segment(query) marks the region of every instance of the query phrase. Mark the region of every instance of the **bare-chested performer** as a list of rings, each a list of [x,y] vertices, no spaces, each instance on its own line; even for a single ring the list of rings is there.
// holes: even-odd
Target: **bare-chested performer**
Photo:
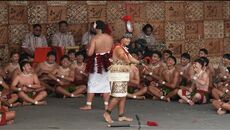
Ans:
[[[180,63],[176,65],[176,69],[179,71],[180,75],[180,86],[184,86],[184,87],[190,84],[191,82],[190,83],[190,78],[192,74],[190,73],[190,69],[194,69],[192,67],[192,63],[189,61],[191,60],[190,55],[189,53],[183,53],[181,56],[181,58]]]
[[[86,70],[89,74],[88,85],[86,106],[81,107],[80,109],[85,110],[91,110],[92,101],[95,93],[103,93],[105,109],[107,109],[111,90],[110,91],[110,86],[108,78],[108,74],[107,72],[110,65],[110,63],[109,59],[111,56],[111,51],[113,44],[113,38],[104,32],[105,27],[105,23],[101,20],[97,20],[94,25],[96,32],[96,34],[92,39],[89,45],[87,50],[88,60],[86,68]]]
[[[164,100],[170,102],[171,98],[174,98],[177,94],[179,86],[179,73],[176,68],[175,66],[177,62],[176,63],[176,58],[173,56],[169,56],[166,63],[167,67],[162,72],[162,77],[158,82],[152,83],[151,83],[149,87],[149,91],[158,98],[162,100]]]
[[[14,123],[14,119],[16,115],[16,112],[14,111],[10,111],[7,109],[9,108],[1,105],[1,101],[2,99],[0,95],[0,126],[2,126],[8,124],[9,124],[9,125]],[[1,91],[0,94],[1,96]]]
[[[88,79],[88,74],[85,73],[86,69],[86,63],[84,63],[84,58],[83,53],[82,55],[79,51],[77,54],[76,52],[76,59],[77,63],[75,64],[70,65],[72,66],[72,67],[75,71],[75,79],[74,83],[77,85],[84,85],[86,89],[86,87]],[[83,91],[81,92],[83,92],[87,91],[85,90]]]
[[[173,55],[172,51],[170,50],[164,50],[163,52],[162,63],[163,61],[163,65],[166,69],[167,68],[167,64],[166,66],[167,62],[166,64],[168,57]]]
[[[13,79],[13,73],[16,69],[20,69],[19,62],[19,53],[18,52],[15,52],[11,53],[10,59],[11,57],[11,62],[7,64],[4,68],[4,70],[6,74],[5,76],[4,76],[7,81],[7,83],[11,83]]]
[[[0,67],[0,89],[2,101],[3,104],[9,107],[15,107],[21,105],[21,103],[17,102],[18,98],[18,95],[13,93],[11,93],[9,85],[6,83],[2,75],[3,75],[6,73],[4,72],[3,71]]]
[[[56,90],[57,93],[63,95],[63,98],[69,97],[74,98],[72,97],[77,97],[82,96],[81,93],[82,93],[82,89],[85,89],[85,86],[78,86],[74,84],[73,85],[74,79],[74,70],[69,66],[71,65],[69,59],[70,58],[66,55],[63,55],[60,60],[61,64],[61,66],[60,66],[54,70],[53,71],[49,76],[50,77],[54,80],[57,81]]]
[[[33,70],[29,62],[27,61],[22,61],[24,62],[20,63],[20,68],[22,71],[13,81],[11,87],[12,90],[16,92],[18,92],[19,97],[23,100],[24,105],[28,105],[32,104],[37,105],[46,105],[46,101],[44,100],[47,95],[47,92],[45,91],[45,87],[44,87],[40,85],[40,82],[36,74],[32,72],[34,71]]]
[[[185,88],[181,89],[178,91],[178,95],[179,95],[181,99],[178,101],[181,103],[187,103],[191,105],[194,105],[194,103],[198,103],[200,104],[207,103],[209,96],[208,92],[209,88],[209,77],[208,73],[204,70],[205,62],[203,59],[199,58],[200,59],[195,60],[193,65],[195,73],[192,78],[193,80],[192,85],[186,89]]]
[[[150,64],[146,67],[148,68],[143,67],[142,71],[141,76],[140,90],[131,95],[132,96],[134,97],[132,98],[142,98],[140,97],[148,92],[149,94],[148,89],[148,85],[149,87],[150,83],[154,83],[159,81],[161,79],[161,75],[164,68],[162,63],[161,60],[162,57],[161,52],[157,51],[153,51],[152,54]]]
[[[42,87],[43,85],[48,91],[55,92],[54,84],[55,86],[55,84],[49,76],[49,74],[51,74],[54,70],[58,68],[59,65],[55,63],[56,57],[56,53],[53,51],[51,51],[47,53],[47,60],[41,63],[39,63],[35,69],[35,71],[40,81]]]
[[[125,72],[129,73],[131,71],[136,71],[137,67],[133,64],[139,64],[140,62],[131,56],[125,46],[129,45],[131,36],[133,36],[129,33],[126,33],[123,37],[118,45],[114,47],[113,52],[113,57],[112,55],[113,60],[113,64],[111,65],[110,70],[111,72],[115,71],[121,72]],[[128,81],[114,81],[112,82],[111,83],[112,88],[111,92],[111,96],[113,97],[111,100],[108,108],[104,114],[105,121],[108,123],[113,123],[113,120],[112,120],[110,115],[114,107],[116,107],[118,104],[119,110],[119,114],[118,121],[131,121],[134,119],[125,116],[124,114],[125,110],[125,105],[127,93]]]
[[[76,50],[72,49],[71,49],[69,50],[68,51],[68,55],[72,66],[73,65],[77,63],[76,54]]]

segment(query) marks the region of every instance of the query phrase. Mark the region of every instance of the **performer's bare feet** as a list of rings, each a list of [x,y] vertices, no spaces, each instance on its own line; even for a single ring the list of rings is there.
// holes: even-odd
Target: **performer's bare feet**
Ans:
[[[193,106],[194,104],[195,103],[191,100],[189,100],[186,102],[190,104],[189,105]]]
[[[92,109],[91,105],[87,105],[79,108],[82,110],[87,110],[85,111],[90,110]]]
[[[22,105],[22,103],[18,102],[13,104],[12,103],[12,107],[17,107]]]
[[[122,116],[123,117],[119,117],[118,120],[119,121],[129,121],[129,122],[133,121],[133,119],[128,117]]]
[[[14,120],[11,120],[7,122],[8,125],[12,125],[14,122]]]
[[[221,109],[218,109],[217,112],[218,115],[222,115],[226,114],[226,111]]]
[[[182,99],[179,99],[178,102],[181,103],[186,103],[186,101]]]
[[[104,118],[106,122],[110,124],[114,122],[111,118],[110,113],[109,115],[106,111],[103,115]]]

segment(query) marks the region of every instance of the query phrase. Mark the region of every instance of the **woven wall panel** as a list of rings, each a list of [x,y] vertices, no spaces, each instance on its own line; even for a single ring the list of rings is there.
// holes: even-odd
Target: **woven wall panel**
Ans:
[[[222,14],[223,9],[222,6],[222,2],[204,2],[204,19],[208,20],[221,19],[223,18],[223,12]]]
[[[184,19],[184,3],[182,2],[175,2],[177,3],[171,2],[166,2],[165,8],[166,10],[166,16],[165,14],[166,20],[171,21],[183,21]]]
[[[166,42],[167,48],[171,50],[175,56],[179,56],[183,51],[183,47],[184,41],[177,41],[175,42]]]
[[[76,43],[80,43],[81,41],[82,36],[87,30],[87,24],[71,24],[73,25],[69,25],[69,29],[73,35]]]
[[[156,21],[151,22],[150,23],[154,28],[154,35],[157,41],[164,41],[165,37],[165,27],[164,22]]]
[[[8,3],[11,5],[28,5],[28,1],[9,1]]]
[[[199,39],[204,37],[203,33],[204,31],[203,22],[201,21],[188,21],[190,22],[185,22],[185,35],[186,39]]]
[[[199,20],[203,20],[204,11],[203,10],[203,2],[186,2],[185,5],[185,19],[188,21],[192,20],[190,21]]]
[[[199,49],[204,47],[204,40],[202,39],[187,39],[189,40],[185,40],[185,43],[183,47],[183,52],[187,52],[194,56],[198,55]]]
[[[67,1],[47,1],[47,4],[53,6],[63,6],[67,5]]]
[[[48,23],[56,23],[62,20],[66,20],[67,13],[66,6],[48,6]]]
[[[128,4],[126,5],[127,9],[127,15],[128,15],[132,16],[133,20],[133,21],[138,22],[144,22],[146,17],[146,13],[145,10],[146,12],[145,7],[146,9],[145,4]]]
[[[9,7],[9,23],[12,24],[19,24],[26,23],[27,21],[27,10],[26,6],[14,5],[10,6]]]
[[[47,6],[45,5],[36,5],[32,4],[34,5],[29,5],[28,8],[28,12],[27,10],[28,14],[28,23],[32,24],[36,24],[38,23],[42,24],[43,23],[47,23]]]
[[[223,3],[223,11],[224,19],[226,19],[230,20],[230,1],[227,1]]]
[[[87,5],[85,4],[71,4],[67,6],[67,22],[71,24],[77,24],[86,23],[88,22],[87,15]]]
[[[9,37],[10,41],[9,42],[10,46],[15,46],[20,47],[21,45],[22,40],[27,32],[28,32],[28,25],[26,24],[13,24],[15,25],[10,25],[9,28]]]
[[[185,38],[185,23],[183,22],[167,22],[165,26],[165,35],[166,41],[177,41],[184,40]]]
[[[208,49],[209,51],[209,55],[212,56],[218,55],[222,55],[222,52],[224,51],[223,48],[224,43],[223,45],[224,42],[223,39],[205,39],[204,47]]]
[[[154,20],[158,20],[162,21],[165,20],[165,3],[163,2],[157,2],[155,3],[147,3],[146,6],[147,20],[149,21]]]
[[[111,33],[114,39],[117,39],[115,40],[122,38],[120,37],[124,34],[125,30],[125,24],[122,20],[119,20],[115,21],[116,22],[110,24],[110,27],[112,31],[112,33]]]
[[[230,20],[226,21],[224,23],[224,29],[225,37],[230,37]],[[229,42],[229,44],[230,44],[230,43]]]
[[[8,24],[8,6],[4,4],[2,5],[0,5],[0,25],[4,24]]]
[[[7,26],[0,26],[0,45],[3,44],[7,44],[8,42],[8,30]]]
[[[204,21],[204,37],[205,39],[212,38],[223,38],[224,36],[224,22],[221,20],[216,20],[214,21]]]
[[[116,21],[116,20],[120,20],[126,13],[125,7],[123,3],[109,2],[107,5],[107,20],[106,20],[108,23],[112,23]]]
[[[225,38],[224,41],[224,53],[230,53],[230,38]]]
[[[89,5],[88,8],[88,18],[90,22],[95,21],[99,19],[105,21],[106,17],[106,6],[104,5]]]
[[[0,66],[6,65],[4,64],[7,63],[9,60],[9,49],[8,45],[5,45],[1,47],[0,50]]]

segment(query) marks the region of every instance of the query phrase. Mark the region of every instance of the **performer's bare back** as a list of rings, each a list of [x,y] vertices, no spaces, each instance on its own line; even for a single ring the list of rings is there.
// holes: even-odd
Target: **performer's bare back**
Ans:
[[[105,53],[111,51],[111,49],[113,45],[113,40],[111,36],[107,34],[97,34],[92,40],[90,44],[92,45],[90,46],[94,46],[94,52],[97,53]]]

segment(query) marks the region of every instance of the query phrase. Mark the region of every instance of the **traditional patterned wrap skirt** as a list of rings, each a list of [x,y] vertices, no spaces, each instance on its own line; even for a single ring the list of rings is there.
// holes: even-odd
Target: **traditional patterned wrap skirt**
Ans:
[[[114,64],[112,64],[109,68],[109,78],[111,89],[111,96],[116,97],[126,97],[127,95],[128,84],[129,80],[130,72],[130,66],[128,65],[116,63]]]

